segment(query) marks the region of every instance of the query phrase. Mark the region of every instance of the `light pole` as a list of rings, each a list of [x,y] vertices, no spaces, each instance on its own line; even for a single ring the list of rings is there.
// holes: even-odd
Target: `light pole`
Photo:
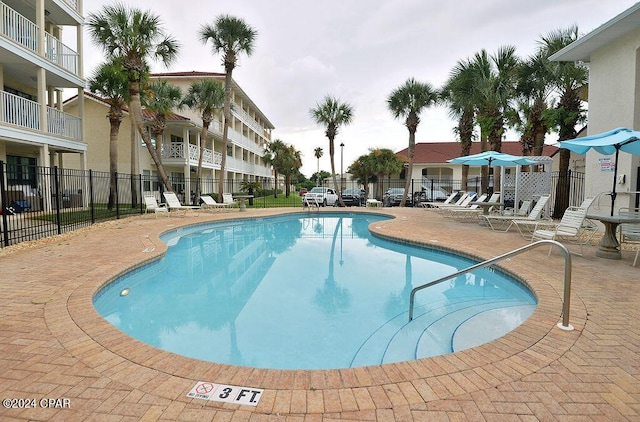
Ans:
[[[344,145],[343,141],[340,145],[341,149],[341,160],[340,171],[341,169],[340,176],[340,186],[342,192],[344,190],[343,181],[343,157]]]

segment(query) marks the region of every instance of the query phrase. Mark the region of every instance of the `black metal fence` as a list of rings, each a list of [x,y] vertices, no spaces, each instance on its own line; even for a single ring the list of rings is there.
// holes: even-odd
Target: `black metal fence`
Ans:
[[[97,222],[145,213],[143,196],[152,195],[162,202],[163,184],[155,177],[116,173],[112,177],[111,173],[22,165],[8,165],[0,160],[0,248],[19,243],[51,236],[89,226]],[[301,193],[292,187],[289,192],[276,188],[275,181],[271,180],[249,184],[240,180],[227,180],[224,184],[224,191],[236,194],[250,194],[254,197],[249,200],[248,207],[258,208],[281,207],[303,207]],[[460,189],[461,182],[449,179],[410,180],[410,188],[415,200],[407,203],[415,206],[421,201],[442,200],[444,195]],[[386,178],[365,187],[354,181],[338,180],[338,190],[366,188],[368,197],[383,201],[389,188],[405,188],[405,180],[390,179]],[[173,189],[184,204],[198,204],[199,200],[194,192],[199,180],[174,177],[169,180]],[[584,196],[584,173],[570,173],[570,205],[579,204]],[[201,193],[217,197],[218,179],[200,179]],[[480,191],[480,179],[468,181],[467,190]],[[557,175],[554,174],[550,200],[554,201]],[[323,187],[335,188],[331,179],[322,182]],[[282,186],[282,178],[277,185]]]

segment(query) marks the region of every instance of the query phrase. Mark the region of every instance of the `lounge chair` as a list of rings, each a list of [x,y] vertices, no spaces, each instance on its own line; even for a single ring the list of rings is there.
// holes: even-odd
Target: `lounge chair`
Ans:
[[[557,223],[552,221],[550,218],[546,219],[541,218],[534,221],[519,219],[513,221],[521,235],[526,239],[536,230],[546,227],[551,228],[555,227]],[[586,216],[586,214],[588,209],[594,201],[595,197],[588,197],[577,207],[573,206],[568,208],[570,210],[576,210],[583,209]],[[583,224],[592,231],[597,230],[597,225],[590,220],[585,218]],[[542,200],[543,196],[539,199]]]
[[[530,230],[527,230],[527,227],[535,227],[535,224],[541,221],[551,221],[550,219],[544,217],[544,209],[549,199],[549,195],[543,195],[538,200],[535,205],[528,214],[523,216],[513,215],[494,215],[492,214],[480,216],[481,222],[483,222],[494,231],[508,231],[514,224],[523,237],[526,238],[530,235]]]
[[[465,220],[469,219],[476,220],[480,215],[484,215],[484,210],[482,205],[478,204],[478,202],[497,203],[500,199],[500,192],[494,192],[491,196],[487,201],[480,199],[471,205],[467,208],[461,209],[450,209],[448,216],[461,220]],[[486,198],[486,194],[482,196]]]
[[[627,244],[636,248],[636,254],[632,266],[636,266],[640,252],[640,224],[623,223],[618,226],[619,230],[621,250],[624,244]],[[640,215],[640,208],[631,209],[627,208],[622,208],[619,212],[620,215],[631,215],[636,216]]]
[[[163,204],[159,204],[154,196],[144,196],[145,209],[145,213],[149,213],[153,212],[157,218],[157,214],[164,214],[169,216],[169,209]]]
[[[226,206],[234,207],[238,205],[238,202],[234,199],[233,198],[232,194],[228,193],[223,193],[223,204],[228,205]]]
[[[199,206],[186,206],[181,204],[178,198],[175,193],[171,192],[163,192],[163,195],[166,201],[169,211],[181,211],[185,212],[193,210],[199,210],[202,208]]]
[[[227,209],[231,207],[232,206],[228,204],[220,203],[216,202],[214,198],[209,195],[202,195],[200,198],[202,202],[201,208],[204,210],[216,210]]]
[[[548,226],[540,229],[535,229],[532,234],[531,242],[544,239],[548,240],[567,241],[580,245],[581,253],[578,255],[583,256],[583,245],[588,243],[597,231],[597,227],[585,224],[587,208],[568,208],[564,213],[560,222],[551,227]],[[548,253],[551,254],[551,247]]]
[[[448,196],[444,202],[431,201],[429,202],[422,202],[421,201],[420,206],[424,208],[430,208],[435,207],[439,205],[446,205],[451,203],[458,194],[460,192],[453,192]]]
[[[479,205],[472,205],[469,203],[474,202],[482,202],[486,201],[488,195],[486,194],[480,195],[480,197],[476,197],[474,193],[474,195],[469,195],[461,205],[444,206],[444,208],[441,208],[441,214],[445,216],[451,216],[453,212],[460,210],[467,209],[475,209],[479,208]]]
[[[455,204],[441,204],[434,207],[435,210],[440,213],[446,213],[448,210],[465,208],[469,206],[469,203],[477,199],[477,196],[475,192],[467,192],[460,198],[458,200]]]

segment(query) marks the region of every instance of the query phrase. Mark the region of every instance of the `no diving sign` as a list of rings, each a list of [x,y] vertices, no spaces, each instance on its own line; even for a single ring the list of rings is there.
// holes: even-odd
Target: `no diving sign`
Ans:
[[[188,397],[208,400],[254,406],[257,406],[264,389],[217,384],[200,381],[193,387],[187,395]]]

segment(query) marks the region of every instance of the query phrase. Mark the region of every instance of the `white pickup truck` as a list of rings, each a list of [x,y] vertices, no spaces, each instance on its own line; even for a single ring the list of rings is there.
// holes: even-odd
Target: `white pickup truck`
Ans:
[[[338,196],[333,189],[329,188],[321,187],[313,187],[309,192],[304,195],[303,200],[303,206],[334,206],[338,200]]]

